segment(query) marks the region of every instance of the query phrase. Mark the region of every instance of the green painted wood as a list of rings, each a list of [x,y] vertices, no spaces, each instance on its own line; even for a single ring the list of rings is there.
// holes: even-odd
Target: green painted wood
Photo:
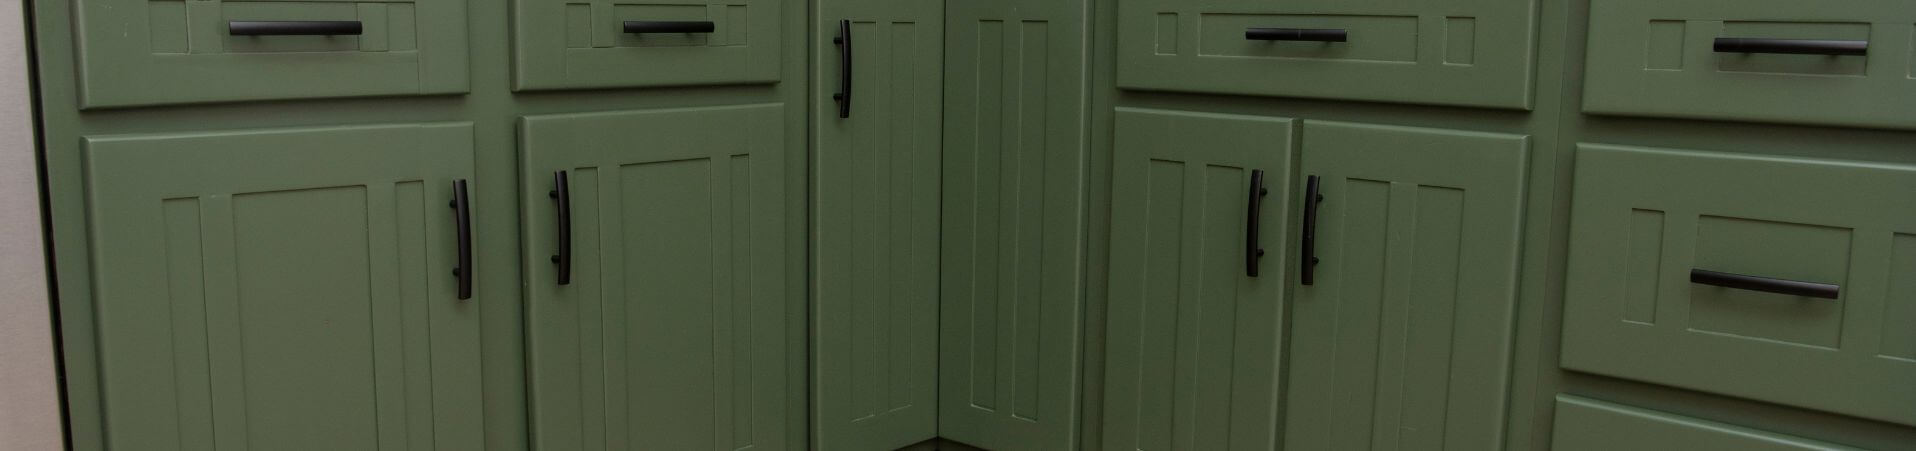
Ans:
[[[1501,449],[1512,358],[1518,249],[1528,141],[1524,136],[1308,120],[1303,127],[1303,174],[1321,176],[1322,199],[1317,220],[1315,284],[1298,287],[1291,306],[1285,432],[1286,449]]]
[[[890,450],[936,437],[937,394],[940,167],[944,19],[942,2],[919,0],[828,0],[817,2],[813,37],[812,164],[812,328],[814,448],[836,450]],[[840,19],[853,20],[854,82],[852,117],[840,119],[832,95],[839,87],[838,49],[832,43]]]
[[[1118,3],[1117,86],[1121,88],[1527,109],[1532,105],[1534,2],[1503,0],[1451,0],[1440,2],[1410,2],[1395,0],[1125,0]],[[1346,29],[1347,43],[1247,40],[1244,31],[1251,27]]]
[[[1916,96],[1916,54],[1911,37],[1916,15],[1904,2],[1889,0],[1854,1],[1836,5],[1811,4],[1782,0],[1679,2],[1631,0],[1593,2],[1590,15],[1592,37],[1587,57],[1584,111],[1593,113],[1757,121],[1903,129],[1916,129],[1916,105],[1903,100]],[[1869,41],[1868,56],[1846,56],[1716,53],[1711,46],[1717,37],[1855,40]]]
[[[1087,149],[1084,140],[1084,30],[1087,5],[1081,1],[1031,2],[997,0],[946,3],[945,103],[941,250],[938,435],[995,451],[1075,449],[1079,395]]]
[[[342,0],[278,1],[79,0],[80,20],[71,27],[83,76],[80,103],[86,108],[165,104],[278,99],[460,93],[468,89],[466,2],[451,0],[361,1]],[[363,34],[356,36],[228,36],[227,23],[231,20],[281,21],[352,20],[362,22]]]
[[[1625,449],[1646,450],[1725,451],[1841,451],[1858,449],[1721,423],[1561,394],[1557,397],[1553,449],[1560,451],[1595,451]]]
[[[1113,171],[1111,265],[1103,449],[1268,450],[1277,445],[1279,350],[1283,334],[1282,297],[1288,263],[1283,223],[1291,201],[1289,177],[1293,143],[1293,120],[1283,118],[1124,108],[1117,111]],[[1268,195],[1263,199],[1261,277],[1246,276],[1246,218],[1252,170],[1265,170]]]
[[[1567,368],[1916,426],[1916,345],[1908,319],[1916,316],[1916,281],[1900,276],[1916,269],[1916,212],[1904,207],[1909,193],[1916,192],[1916,165],[1748,155],[1588,144],[1579,146],[1566,295],[1563,365]],[[1690,284],[1692,268],[1841,285],[1839,299],[1816,299]]]
[[[514,90],[711,85],[778,82],[783,54],[780,40],[790,37],[781,31],[783,0],[594,0],[577,2],[513,1]],[[710,33],[624,33],[621,25],[626,21],[710,21],[716,29]]]
[[[525,270],[528,274],[528,351],[534,448],[549,450],[655,449],[712,450],[804,448],[787,440],[788,418],[804,411],[787,403],[786,314],[802,305],[783,291],[785,232],[782,104],[765,105],[532,116],[522,121]],[[556,284],[556,210],[553,173],[568,170],[573,220],[573,281],[566,286]]]
[[[278,449],[476,449],[481,447],[478,306],[454,298],[454,228],[450,181],[472,177],[471,130],[469,123],[87,137],[85,143],[98,326],[100,383],[106,446],[145,449],[207,450]]]

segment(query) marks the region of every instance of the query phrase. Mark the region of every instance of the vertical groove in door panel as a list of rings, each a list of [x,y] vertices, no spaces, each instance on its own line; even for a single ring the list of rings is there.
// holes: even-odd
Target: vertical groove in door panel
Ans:
[[[836,102],[825,96],[838,92],[840,46],[831,43],[838,33],[821,33],[815,37],[818,100],[814,101],[813,248],[813,448],[840,450],[891,450],[936,436],[936,358],[938,283],[938,171],[942,24],[938,2],[920,1],[847,0],[818,3],[819,29],[835,29],[839,20],[851,20],[854,81],[849,118],[838,118]]]
[[[784,129],[776,123],[785,106],[775,104],[537,116],[525,120],[527,234],[528,300],[534,445],[543,449],[783,449],[791,446],[783,429],[798,410],[786,406],[784,322],[788,299],[783,291],[782,160],[777,154]],[[571,171],[575,278],[571,285],[557,285],[553,265],[556,206],[546,193],[552,171]]]
[[[1119,449],[1183,449],[1262,450],[1276,446],[1277,373],[1282,327],[1282,276],[1245,276],[1248,192],[1252,169],[1273,175],[1259,220],[1268,236],[1285,236],[1276,228],[1288,202],[1292,120],[1280,118],[1121,108],[1118,112],[1113,167],[1113,188],[1111,277],[1104,447]],[[1259,243],[1269,256],[1285,255],[1286,245],[1276,239]],[[1265,258],[1269,274],[1285,274],[1283,259]]]
[[[946,3],[945,67],[954,68],[943,88],[945,97],[940,295],[938,436],[975,446],[1006,451],[1075,448],[1078,395],[1084,211],[1083,77],[1084,3],[1076,2],[1033,3],[992,0]]]
[[[1328,412],[1286,416],[1286,441],[1288,449],[1494,449],[1501,444],[1510,367],[1518,227],[1527,141],[1521,136],[1313,121],[1304,124],[1304,173],[1325,177],[1317,240],[1321,263],[1316,285],[1301,287],[1293,301],[1288,378],[1288,412]]]

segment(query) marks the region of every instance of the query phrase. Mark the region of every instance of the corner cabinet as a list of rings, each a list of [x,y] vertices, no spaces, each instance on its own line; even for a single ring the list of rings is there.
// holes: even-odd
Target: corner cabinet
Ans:
[[[469,210],[448,206],[470,194],[460,189],[472,175],[472,128],[459,123],[90,137],[84,141],[96,287],[91,312],[68,310],[65,315],[90,315],[95,321],[101,417],[109,444],[136,444],[143,449],[303,449],[321,442],[334,449],[478,449],[484,446],[480,416],[479,321],[476,301],[460,299],[460,255],[469,255]]]

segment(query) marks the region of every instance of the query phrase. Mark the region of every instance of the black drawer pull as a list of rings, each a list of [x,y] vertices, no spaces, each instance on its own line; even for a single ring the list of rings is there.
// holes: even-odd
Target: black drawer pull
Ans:
[[[573,259],[571,198],[570,193],[568,171],[561,170],[554,173],[554,189],[549,192],[549,197],[555,200],[556,216],[557,253],[550,258],[557,266],[556,281],[558,285],[568,285],[571,280]]]
[[[624,33],[711,33],[715,31],[715,23],[710,21],[624,21],[622,25]]]
[[[1324,199],[1321,190],[1320,176],[1312,175],[1307,177],[1301,235],[1300,254],[1301,258],[1300,267],[1300,284],[1305,285],[1314,285],[1315,273],[1315,268],[1319,262],[1316,253],[1317,220],[1319,215],[1319,205]]]
[[[229,34],[235,36],[303,36],[361,35],[363,31],[362,23],[358,21],[228,21]]]
[[[1260,220],[1262,205],[1262,199],[1268,194],[1268,190],[1265,186],[1265,172],[1261,170],[1252,170],[1247,211],[1246,234],[1246,273],[1248,277],[1259,277],[1259,261],[1265,253],[1261,246],[1260,229]]]
[[[1246,28],[1245,35],[1246,40],[1287,41],[1340,42],[1347,42],[1348,32],[1344,29],[1313,29],[1291,28]]]
[[[456,241],[456,266],[453,272],[457,283],[457,299],[466,300],[472,298],[474,273],[473,266],[473,242],[471,212],[467,180],[461,179],[452,181],[453,198],[449,205],[455,212],[454,218]]]
[[[1729,288],[1825,299],[1835,299],[1839,298],[1840,286],[1833,284],[1829,284],[1788,280],[1720,272],[1697,269],[1692,269],[1689,280],[1693,283]]]
[[[838,36],[832,40],[839,47],[840,55],[838,60],[840,72],[838,92],[833,95],[838,107],[838,118],[850,118],[852,103],[853,72],[852,25],[851,20],[840,20],[838,26]]]
[[[1858,56],[1867,55],[1868,41],[1862,40],[1773,39],[1721,37],[1714,40],[1713,48],[1715,52],[1728,53],[1809,54],[1839,56]]]

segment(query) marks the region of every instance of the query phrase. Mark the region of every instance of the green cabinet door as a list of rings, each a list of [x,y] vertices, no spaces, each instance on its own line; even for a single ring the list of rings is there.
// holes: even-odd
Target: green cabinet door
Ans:
[[[1668,450],[1701,451],[1860,451],[1859,449],[1739,426],[1568,395],[1560,395],[1556,398],[1552,439],[1552,451]]]
[[[1120,108],[1117,113],[1113,171],[1111,266],[1103,441],[1106,449],[1194,450],[1270,450],[1277,444],[1278,400],[1277,374],[1282,326],[1281,307],[1286,267],[1283,223],[1292,153],[1293,123],[1291,119]],[[1266,190],[1256,221],[1261,228],[1249,230],[1253,171],[1262,170]],[[1248,275],[1247,243],[1256,235],[1264,252],[1256,278]]]
[[[947,2],[946,68],[943,174],[938,435],[944,438],[997,451],[1076,449],[1085,238],[1085,177],[1084,32],[1087,7],[1084,1],[977,0]]]
[[[799,34],[781,32],[783,0],[597,0],[559,1],[521,0],[513,1],[514,90],[771,83],[779,80],[783,41]]]
[[[1498,449],[1502,443],[1516,301],[1517,245],[1527,142],[1522,136],[1310,121],[1303,128],[1303,175],[1320,179],[1312,284],[1300,285],[1291,305],[1286,421],[1287,449]]]
[[[65,315],[91,315],[98,339],[100,402],[107,447],[164,450],[482,449],[478,299],[456,300],[456,231],[452,181],[472,176],[472,130],[466,123],[298,129],[190,134],[87,137],[84,143],[94,287],[92,312],[68,310]]]
[[[812,213],[813,438],[816,449],[839,451],[889,450],[935,437],[938,312],[939,182],[944,2],[924,0],[825,0],[818,3],[813,44],[814,63]],[[845,45],[834,45],[842,20],[850,20],[851,74],[839,70]],[[842,76],[851,76],[849,117],[842,118],[837,100]]]
[[[788,376],[785,338],[788,314],[802,299],[786,292],[783,104],[536,116],[522,121],[524,231],[530,404],[534,447],[543,450],[661,449],[678,450],[792,449],[804,446],[787,442],[787,420],[803,411],[787,403],[786,390],[797,389]],[[569,282],[559,283],[561,264],[570,264]],[[557,227],[569,221],[569,244]],[[556,184],[559,171],[566,173],[564,190]]]
[[[1523,136],[1311,121],[1303,126],[1303,175],[1320,177],[1321,197],[1316,217],[1314,283],[1298,287],[1291,308],[1287,381],[1286,450],[1417,449],[1499,450],[1502,442],[1513,339],[1518,243],[1527,141]]]

